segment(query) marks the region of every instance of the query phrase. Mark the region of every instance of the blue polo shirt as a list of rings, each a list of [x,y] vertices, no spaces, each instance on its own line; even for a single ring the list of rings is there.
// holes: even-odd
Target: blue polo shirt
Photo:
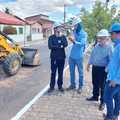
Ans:
[[[109,45],[105,45],[103,46],[98,43],[99,44],[96,44],[91,53],[89,61],[89,64],[96,66],[105,67],[107,66],[110,60],[113,50],[113,46],[111,44]]]

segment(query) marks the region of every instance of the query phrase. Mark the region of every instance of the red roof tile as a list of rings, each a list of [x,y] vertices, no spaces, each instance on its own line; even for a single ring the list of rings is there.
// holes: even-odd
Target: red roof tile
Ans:
[[[2,12],[0,12],[0,24],[4,24],[13,25],[25,25],[25,21],[24,23],[22,20],[20,20],[13,16]]]

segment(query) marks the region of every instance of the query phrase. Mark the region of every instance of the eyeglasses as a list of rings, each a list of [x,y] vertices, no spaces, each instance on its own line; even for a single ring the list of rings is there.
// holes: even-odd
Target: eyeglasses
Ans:
[[[97,39],[104,40],[108,40],[108,37],[97,37]]]

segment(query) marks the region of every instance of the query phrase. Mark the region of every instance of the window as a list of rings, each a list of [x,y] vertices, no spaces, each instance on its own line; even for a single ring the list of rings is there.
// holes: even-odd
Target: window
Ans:
[[[32,28],[32,33],[36,33],[36,28]]]
[[[23,28],[19,28],[19,34],[23,34]]]
[[[16,27],[10,26],[4,26],[3,31],[5,34],[17,34],[17,32]]]
[[[39,34],[40,30],[38,27],[38,32]]]

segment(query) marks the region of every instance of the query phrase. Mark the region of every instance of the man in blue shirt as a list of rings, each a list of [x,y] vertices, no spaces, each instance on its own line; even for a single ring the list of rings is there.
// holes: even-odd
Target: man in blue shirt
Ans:
[[[73,22],[74,26],[74,29],[73,38],[70,37],[69,40],[72,41],[73,45],[70,53],[69,60],[70,76],[70,85],[68,89],[66,90],[72,90],[76,88],[75,75],[75,68],[77,65],[79,76],[79,86],[77,91],[79,92],[77,93],[81,93],[81,91],[83,87],[84,78],[83,77],[83,62],[84,50],[86,45],[87,39],[87,33],[84,31],[83,26],[81,22],[80,18],[76,18]]]
[[[50,87],[48,91],[48,92],[52,92],[54,90],[56,79],[56,72],[58,69],[58,82],[57,80],[59,91],[63,92],[64,91],[62,87],[63,81],[63,73],[65,61],[65,56],[66,58],[65,51],[65,47],[67,47],[68,43],[66,37],[63,35],[61,35],[61,30],[59,28],[55,28],[54,33],[54,35],[51,35],[49,38],[48,42],[48,46],[51,51],[50,55],[51,61],[51,76]]]
[[[91,53],[89,61],[87,67],[87,71],[89,71],[90,67],[91,64],[92,66],[92,78],[93,92],[93,96],[89,98],[86,99],[89,101],[98,101],[99,99],[99,95],[100,97],[100,101],[99,110],[103,110],[105,105],[103,99],[104,89],[105,83],[107,76],[107,74],[105,70],[109,63],[111,55],[112,55],[113,47],[110,42],[110,36],[109,32],[105,29],[103,29],[99,31],[96,36],[97,42],[97,43],[93,49]]]
[[[106,104],[107,108],[107,113],[104,120],[118,120],[118,118],[120,110],[120,23],[114,23],[111,27],[110,31],[111,33],[112,39],[113,39],[115,44],[115,48],[109,64],[108,69],[107,83],[106,83],[104,95],[104,100]],[[114,103],[113,101],[114,99]]]

